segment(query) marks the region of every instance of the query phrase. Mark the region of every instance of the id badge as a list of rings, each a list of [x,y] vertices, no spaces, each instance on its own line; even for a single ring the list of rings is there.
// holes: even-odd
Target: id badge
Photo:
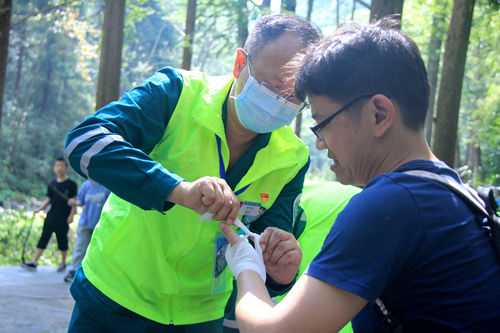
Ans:
[[[256,217],[260,215],[261,213],[261,204],[259,203],[246,201],[242,201],[241,204],[240,211],[239,209],[239,214],[247,216],[251,216]]]
[[[227,263],[225,259],[225,254],[227,247],[230,244],[221,232],[217,232],[215,235],[215,243],[214,266],[210,294],[213,295],[217,294],[226,290],[227,276]]]

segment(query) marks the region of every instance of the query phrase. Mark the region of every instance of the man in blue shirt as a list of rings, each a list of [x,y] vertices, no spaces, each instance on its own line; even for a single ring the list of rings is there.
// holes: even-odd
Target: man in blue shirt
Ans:
[[[458,174],[434,155],[428,147],[423,132],[425,116],[428,104],[429,86],[424,65],[416,44],[386,22],[375,25],[350,25],[341,28],[312,47],[301,61],[295,79],[297,97],[308,97],[316,124],[311,129],[317,137],[316,148],[328,150],[332,170],[343,184],[365,185],[363,191],[354,197],[340,214],[325,240],[321,251],[279,306],[273,308],[260,277],[251,263],[255,251],[240,240],[226,224],[219,225],[230,242],[228,265],[241,273],[237,276],[238,294],[236,313],[240,328],[247,332],[336,332],[351,319],[354,332],[374,332],[399,329],[418,332],[496,332],[500,327],[500,266],[491,242],[468,205],[439,182],[404,173],[411,170],[425,171],[437,174],[461,185]],[[403,325],[382,325],[378,314],[387,315],[388,309],[391,314],[384,324],[392,324],[396,317]],[[261,238],[261,246],[265,246],[272,237]],[[245,260],[232,261],[235,253]],[[376,310],[380,300],[386,305]],[[246,270],[240,268],[244,261]]]
[[[99,220],[100,215],[105,202],[111,192],[104,187],[90,180],[88,180],[83,183],[81,188],[78,193],[77,200],[71,198],[68,202],[68,205],[73,206],[83,206],[84,208],[80,216],[78,227],[76,231],[77,237],[75,247],[73,253],[73,259],[67,274],[64,278],[64,282],[72,282],[76,270],[80,265],[84,257],[92,235],[93,231]]]

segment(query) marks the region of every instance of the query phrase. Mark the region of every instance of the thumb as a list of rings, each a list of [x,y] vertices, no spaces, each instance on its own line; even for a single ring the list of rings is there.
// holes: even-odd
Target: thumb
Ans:
[[[219,226],[220,230],[221,230],[225,237],[229,242],[231,246],[233,246],[238,243],[242,241],[243,241],[243,239],[239,237],[237,233],[228,225],[224,223],[220,223]]]

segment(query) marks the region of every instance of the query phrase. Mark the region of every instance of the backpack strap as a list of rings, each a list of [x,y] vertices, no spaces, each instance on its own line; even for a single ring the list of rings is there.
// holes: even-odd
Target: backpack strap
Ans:
[[[500,218],[493,209],[495,207],[490,205],[488,206],[479,194],[469,186],[465,184],[460,184],[451,177],[442,176],[434,173],[420,170],[412,170],[403,172],[403,173],[433,180],[440,183],[445,186],[463,200],[475,214],[482,216],[482,218],[476,218],[481,227],[486,232],[492,243],[497,258],[500,263]],[[486,200],[491,200],[486,198]]]
[[[451,177],[439,175],[431,172],[420,170],[412,170],[403,172],[405,174],[433,180],[443,185],[459,197],[477,214],[484,216],[483,220],[489,228],[490,238],[493,242],[497,257],[500,261],[500,231],[498,217],[493,213],[489,213],[488,207],[478,193],[472,188],[466,184],[461,184]],[[379,297],[371,306],[386,332],[397,333],[405,332],[405,326],[394,313],[393,311],[386,306]],[[480,226],[484,228],[485,225]]]
[[[490,217],[490,215],[486,209],[486,205],[475,190],[466,184],[460,184],[456,181],[453,178],[436,174],[431,172],[420,170],[409,170],[402,173],[434,180],[444,185],[461,198],[471,207],[475,208],[476,213],[480,213],[486,217]]]

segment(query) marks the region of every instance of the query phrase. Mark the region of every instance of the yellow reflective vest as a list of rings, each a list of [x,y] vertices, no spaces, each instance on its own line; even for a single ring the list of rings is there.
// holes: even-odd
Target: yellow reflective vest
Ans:
[[[122,306],[151,320],[165,324],[185,325],[223,318],[225,305],[232,289],[232,274],[227,274],[226,289],[211,296],[212,277],[215,263],[215,242],[219,228],[216,222],[199,222],[199,214],[178,204],[163,214],[156,211],[146,211],[112,194],[103,209],[100,221],[94,232],[83,266],[87,279],[103,293]],[[220,176],[219,159],[216,136],[221,139],[221,152],[226,170],[229,162],[229,152],[221,109],[234,79],[227,77],[209,77],[199,73],[181,71],[183,78],[183,87],[179,100],[162,138],[149,155],[153,159],[188,181],[193,181],[204,176]],[[286,126],[273,132],[267,146],[258,151],[253,164],[235,188],[235,192],[249,185],[247,189],[237,197],[241,200],[260,203],[266,209],[270,208],[285,185],[292,180],[308,161],[308,148],[294,134],[290,127]]]

